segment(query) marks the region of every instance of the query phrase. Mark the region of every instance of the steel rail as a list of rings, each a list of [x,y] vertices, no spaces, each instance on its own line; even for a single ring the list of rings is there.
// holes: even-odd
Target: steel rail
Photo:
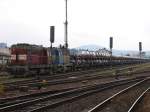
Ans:
[[[77,76],[82,74],[84,76],[85,73],[87,76],[87,72],[88,74],[94,72],[95,73],[101,71],[102,69],[98,68],[100,69],[94,69],[90,70],[82,71],[71,72],[63,74],[59,74],[51,76],[39,77],[42,79],[39,80],[35,78],[33,79],[28,79],[14,82],[10,82],[2,83],[7,86],[8,84],[8,86],[11,85],[18,85],[20,83],[24,84],[29,83],[34,81],[37,82],[42,80],[43,79],[51,79],[49,80],[54,79],[55,79],[69,76],[69,77],[73,76]],[[118,67],[120,68],[122,68],[127,69],[131,67],[128,67],[124,66],[126,67],[122,66],[124,67]],[[119,68],[117,67],[113,67],[113,69],[117,69]],[[108,69],[108,70],[112,68],[105,68],[104,69]]]
[[[111,77],[109,78],[114,77],[116,76],[111,75],[107,75],[105,76],[100,74],[102,73],[96,73],[93,75],[87,75],[73,78],[61,79],[49,81],[46,82],[46,85],[51,86],[49,85],[54,85],[61,84],[70,83],[79,82],[85,80],[89,80],[96,79],[107,78]],[[33,82],[32,83],[28,83],[20,85],[21,86],[36,87],[37,87],[38,84],[42,84],[42,82],[36,82],[38,83]]]
[[[89,91],[86,92],[72,97],[71,98],[67,98],[53,103],[48,105],[37,108],[30,111],[28,112],[38,112],[49,109],[49,108],[53,108],[57,106],[65,103],[72,102],[80,98],[86,97],[95,93],[105,90],[110,88],[119,86],[129,83],[130,81],[126,82],[123,83],[123,81],[120,85],[119,83],[115,84],[111,84],[98,89]]]
[[[7,111],[15,109],[16,110],[18,108],[20,108],[31,105],[32,103],[32,105],[38,102],[46,101],[52,99],[52,98],[56,98],[61,97],[66,95],[76,93],[81,93],[82,91],[83,93],[84,94],[82,94],[71,98],[63,101],[60,101],[58,104],[58,102],[54,104],[48,106],[42,107],[40,108],[48,108],[48,107],[53,105],[60,104],[63,102],[67,102],[69,99],[69,101],[83,96],[86,95],[88,95],[92,93],[100,91],[113,87],[125,84],[132,82],[139,81],[143,79],[142,77],[142,79],[138,78],[133,78],[135,79],[121,80],[117,81],[113,81],[103,84],[96,85],[89,87],[82,88],[78,89],[72,90],[65,92],[60,93],[48,96],[36,99],[24,102],[15,104],[14,105],[10,105],[5,107],[0,108],[0,111],[3,112],[7,112]],[[99,88],[98,89],[98,90],[95,89]],[[86,92],[88,93],[84,93],[85,92]],[[38,108],[37,110],[39,110]]]
[[[88,111],[89,112],[97,112],[100,108],[104,107],[104,105],[108,104],[111,100],[115,98],[116,96],[121,95],[121,94],[126,92],[134,87],[135,87],[141,84],[150,79],[150,78],[147,78],[139,82],[137,82],[137,83],[130,86],[122,90],[110,97],[105,100],[97,105],[93,108]]]
[[[79,76],[86,77],[90,75],[90,73],[94,73],[97,74],[95,73],[102,71],[98,69],[95,70],[81,71],[72,72],[64,74],[59,74],[51,76],[39,77],[41,79],[36,79],[38,78],[24,80],[13,82],[3,83],[5,86],[7,91],[8,90],[12,90],[8,88],[13,88],[13,90],[15,89],[19,89],[19,86],[33,86],[40,83],[41,81],[45,79],[46,80],[48,80],[46,81],[50,83],[48,84],[55,84],[56,81],[59,82],[64,79],[62,79],[63,78],[67,78],[75,76]],[[49,81],[50,80],[52,81]]]
[[[136,107],[138,104],[139,102],[140,104],[140,102],[144,97],[146,93],[150,90],[150,87],[144,91],[137,99],[133,104],[128,111],[128,112],[132,112]]]
[[[3,102],[14,100],[18,99],[16,98],[21,98],[30,97],[31,95],[34,96],[38,95],[39,94],[39,95],[42,94],[49,94],[50,92],[50,94],[58,92],[61,92],[62,90],[58,91],[57,90],[55,91],[49,91],[42,93],[35,94],[31,94],[23,95],[15,97],[5,98],[0,98],[0,102],[2,103]],[[65,90],[70,90],[68,89],[64,89],[63,88],[63,92]],[[0,107],[4,106],[2,105],[4,104],[0,104]],[[57,83],[60,83],[58,80]],[[74,88],[69,88],[72,89],[76,89]],[[72,81],[70,80],[70,82],[74,82]],[[54,84],[56,83],[51,83]],[[108,77],[107,75],[106,77]],[[139,78],[140,78],[140,77],[139,76]],[[142,77],[141,76],[141,78],[142,78]],[[143,76],[143,78],[144,78],[144,77]],[[61,83],[62,83],[62,82],[61,81]]]
[[[90,76],[89,73],[90,75],[89,71],[87,71],[73,72],[76,74],[69,73],[61,75],[57,74],[59,75],[49,76],[47,78],[45,77],[47,81],[46,84],[48,86],[60,84],[71,83],[78,82],[84,80],[90,80],[98,78],[100,79],[103,78],[112,77],[116,77],[113,75],[102,75],[100,74],[110,73],[112,72],[107,71],[109,72],[97,73],[99,70],[100,69],[96,69],[96,71],[94,70],[90,70],[90,72],[94,71],[94,75]],[[42,79],[43,79],[45,78],[41,78],[40,80],[35,79],[27,81],[23,81],[22,84],[21,81],[19,81],[21,84],[17,84],[17,82],[15,82],[15,84],[11,83],[13,84],[9,83],[9,84],[13,85],[12,89],[14,90],[18,89],[22,86],[26,86],[30,88],[29,89],[37,87],[40,84],[42,84]],[[79,74],[81,74],[83,75],[79,77],[75,77],[75,79],[69,79],[69,77],[71,78],[73,76],[79,76]],[[50,80],[49,79],[53,78],[51,79],[58,79],[59,76],[59,79],[60,80],[56,80],[48,81]],[[10,90],[8,89],[12,87],[10,86],[11,87],[7,86],[6,86],[6,90]],[[60,79],[60,78],[65,77],[66,75],[67,79]],[[122,69],[127,69],[131,67],[125,67]],[[121,75],[117,75],[120,76],[125,76],[123,75],[119,74]],[[115,67],[113,68],[117,68],[119,67]],[[71,74],[70,76],[67,74]]]
[[[59,90],[53,91],[49,90],[51,91],[46,91],[37,93],[33,93],[19,96],[13,97],[8,98],[0,99],[0,108],[3,107],[15,104],[27,101],[31,100],[31,99],[40,97],[54,94],[67,91],[74,89],[77,89],[77,87],[73,88],[62,89],[58,91]]]

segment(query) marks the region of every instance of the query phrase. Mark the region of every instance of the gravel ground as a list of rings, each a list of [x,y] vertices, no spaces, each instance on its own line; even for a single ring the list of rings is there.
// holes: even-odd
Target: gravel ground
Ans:
[[[100,103],[101,102],[114,94],[123,89],[131,85],[132,84],[134,83],[129,83],[131,84],[128,84],[112,88],[107,90],[92,94],[92,95],[78,99],[76,101],[69,103],[64,104],[59,106],[56,108],[50,109],[46,111],[41,111],[44,112],[88,112],[86,111]]]
[[[107,81],[116,80],[113,78],[105,78],[101,79],[93,79],[89,81],[90,80],[85,80],[81,82],[71,83],[61,84],[49,86],[46,87],[41,89],[41,90],[36,89],[38,88],[33,88],[26,92],[20,92],[19,90],[11,91],[4,92],[3,94],[0,94],[0,98],[14,97],[16,96],[28,94],[35,93],[52,90],[52,91],[55,90],[70,88],[71,86],[71,88],[74,87],[80,87],[85,85],[89,85],[97,83],[103,83]],[[149,73],[142,73],[140,74],[135,74],[122,77],[123,78],[137,76],[147,75]],[[94,75],[96,73],[94,72],[93,72]],[[74,77],[69,77],[72,78],[76,78]],[[91,74],[92,76],[92,72]]]
[[[19,90],[15,91],[5,92],[5,93],[0,95],[0,98],[4,98],[13,97],[21,95],[29,94],[34,93],[36,93],[50,91],[50,90],[52,91],[64,89],[71,88],[77,88],[88,85],[98,84],[105,83],[109,81],[114,81],[118,80],[112,77],[108,77],[106,78],[94,79],[90,80],[86,80],[78,82],[70,83],[61,84],[53,85],[45,87],[43,87],[43,88],[39,90],[40,89],[35,88],[26,92],[20,92]],[[124,79],[129,78],[128,76],[120,76],[119,79]],[[135,76],[130,76],[130,78],[132,78]]]
[[[94,79],[90,80],[86,80],[78,82],[70,83],[60,84],[48,86],[43,88],[39,90],[36,88],[34,88],[26,92],[21,92],[18,90],[5,92],[2,94],[0,94],[0,98],[4,98],[13,97],[21,95],[29,94],[33,93],[37,93],[47,91],[48,91],[52,90],[50,91],[64,89],[68,88],[81,87],[86,85],[90,85],[95,84],[104,83],[108,81],[115,81],[116,79],[112,77],[110,78],[107,77],[107,78]],[[149,73],[144,73],[140,74],[135,74],[128,76],[120,76],[119,79],[132,78],[136,76],[140,76],[149,75]],[[72,78],[76,78],[74,77],[69,77]]]
[[[101,110],[97,112],[127,112],[128,110],[134,102],[142,93],[144,91],[149,87],[150,83],[150,81],[146,81],[148,82],[142,84],[139,86],[137,86],[130,90],[126,93],[126,92],[123,94],[118,96],[114,99],[107,105]]]

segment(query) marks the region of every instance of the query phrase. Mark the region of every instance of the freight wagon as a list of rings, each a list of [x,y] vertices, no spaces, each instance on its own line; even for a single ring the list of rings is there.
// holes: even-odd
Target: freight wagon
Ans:
[[[102,49],[102,51],[100,50],[96,51],[80,50],[72,50],[70,53],[70,55],[71,59],[70,59],[73,64],[75,68],[73,69],[82,69],[86,68],[86,69],[95,67],[99,67],[110,66],[110,65],[112,66],[117,65],[132,64],[136,64],[148,62],[150,61],[149,59],[145,59],[126,57],[121,57],[111,56],[111,52],[105,49]]]

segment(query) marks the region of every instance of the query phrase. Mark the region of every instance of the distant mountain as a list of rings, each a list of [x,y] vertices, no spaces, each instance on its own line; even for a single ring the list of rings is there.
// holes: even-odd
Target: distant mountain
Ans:
[[[146,51],[145,57],[150,59],[150,51]]]
[[[125,56],[130,55],[131,56],[138,55],[139,52],[138,51],[126,50],[115,50],[114,48],[113,53],[113,55],[118,56]]]
[[[113,50],[113,55],[116,56],[128,56],[135,57],[139,57],[139,51],[129,50]],[[142,56],[146,58],[150,58],[150,51],[143,51],[142,54]]]

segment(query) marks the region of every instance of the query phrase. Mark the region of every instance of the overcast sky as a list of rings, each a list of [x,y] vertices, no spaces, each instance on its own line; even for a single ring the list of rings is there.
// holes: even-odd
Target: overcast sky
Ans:
[[[109,43],[109,37],[112,36],[114,37],[114,49],[131,50],[138,50],[138,43],[140,40],[143,44],[143,50],[150,50],[150,0],[68,0],[68,4],[69,40],[69,47],[77,47],[82,45],[93,44],[99,45],[101,46],[108,47]],[[65,10],[65,0],[0,0],[0,42],[5,42],[9,45],[16,43],[21,43],[23,42],[35,44],[41,44],[45,46],[49,46],[50,42],[49,41],[49,26],[54,25],[56,26],[56,37],[54,47],[60,44],[64,44],[64,32]]]

